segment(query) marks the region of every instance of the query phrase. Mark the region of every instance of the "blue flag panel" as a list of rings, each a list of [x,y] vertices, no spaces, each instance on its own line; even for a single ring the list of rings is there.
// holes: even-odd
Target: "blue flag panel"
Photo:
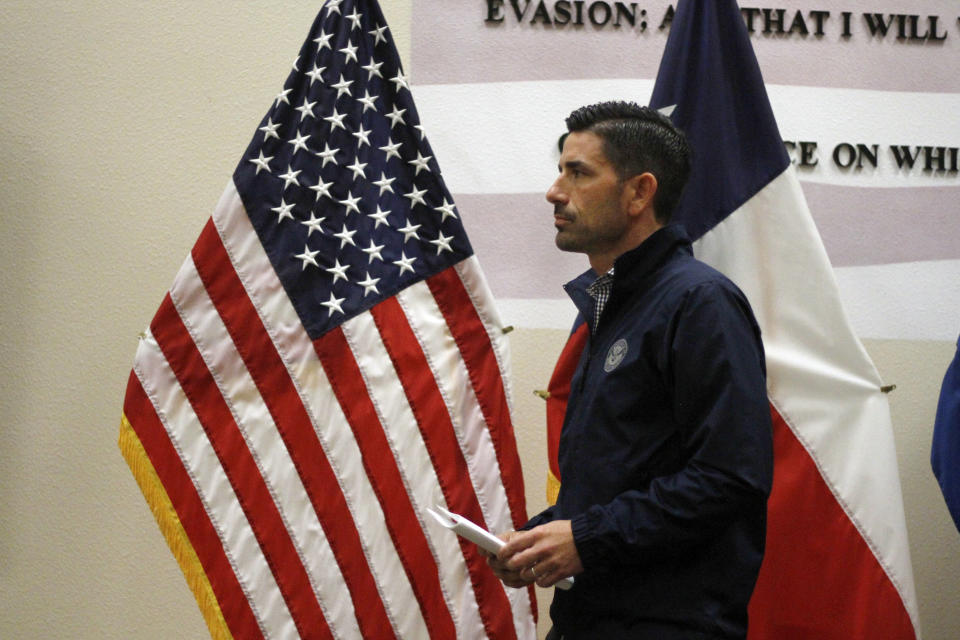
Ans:
[[[686,133],[693,149],[693,166],[688,185],[674,214],[674,220],[684,225],[692,239],[696,240],[742,205],[788,166],[789,158],[783,146],[743,20],[733,0],[719,0],[712,2],[679,3],[658,73],[650,104],[654,109],[677,105],[671,116],[674,123]],[[720,37],[742,30],[742,37]]]
[[[958,351],[946,372],[942,385],[934,429],[931,459],[933,471],[939,483],[949,510],[956,526],[960,531],[960,339],[958,339]]]
[[[472,255],[472,249],[430,147],[419,126],[419,118],[395,48],[378,4],[361,0],[330,0],[319,14],[289,76],[234,173],[234,180],[246,209],[274,267],[310,335],[314,339],[384,299]]]

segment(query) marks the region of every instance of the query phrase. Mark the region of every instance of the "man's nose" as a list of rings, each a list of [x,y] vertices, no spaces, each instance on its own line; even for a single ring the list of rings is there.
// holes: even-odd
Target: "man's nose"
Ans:
[[[559,176],[556,181],[549,187],[546,193],[546,200],[552,204],[566,204],[566,196],[559,185]]]

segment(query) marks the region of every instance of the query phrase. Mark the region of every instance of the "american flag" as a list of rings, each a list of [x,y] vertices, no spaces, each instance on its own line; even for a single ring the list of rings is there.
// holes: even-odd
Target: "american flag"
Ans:
[[[424,518],[425,508],[439,504],[495,531],[512,529],[526,521],[522,476],[511,423],[506,344],[493,301],[424,132],[387,25],[374,0],[328,0],[214,211],[141,340],[129,380],[120,435],[120,447],[188,581],[213,636],[248,638],[532,638],[535,634],[533,591],[504,590],[473,546]]]

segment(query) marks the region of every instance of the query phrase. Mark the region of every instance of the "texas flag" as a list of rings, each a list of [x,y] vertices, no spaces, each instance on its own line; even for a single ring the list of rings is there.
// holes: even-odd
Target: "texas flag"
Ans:
[[[734,0],[689,0],[678,5],[651,99],[651,106],[671,111],[673,121],[687,133],[695,153],[691,178],[674,218],[695,238],[695,255],[732,278],[747,295],[762,329],[768,369],[768,392],[774,424],[775,476],[770,500],[766,555],[750,608],[750,639],[902,639],[919,637],[918,614],[889,409],[879,375],[845,316],[833,272],[780,136],[741,14]],[[549,438],[558,437],[564,402],[564,383],[577,360],[580,333],[575,329],[551,380],[548,410]]]

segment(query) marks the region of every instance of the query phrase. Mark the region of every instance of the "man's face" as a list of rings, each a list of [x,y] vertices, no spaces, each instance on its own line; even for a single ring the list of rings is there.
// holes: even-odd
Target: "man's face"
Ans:
[[[556,232],[555,244],[563,251],[581,252],[593,257],[613,253],[626,232],[628,219],[623,198],[623,188],[613,167],[604,153],[602,139],[591,131],[569,133],[565,141],[559,164],[559,176],[547,192],[546,197],[553,206]]]

